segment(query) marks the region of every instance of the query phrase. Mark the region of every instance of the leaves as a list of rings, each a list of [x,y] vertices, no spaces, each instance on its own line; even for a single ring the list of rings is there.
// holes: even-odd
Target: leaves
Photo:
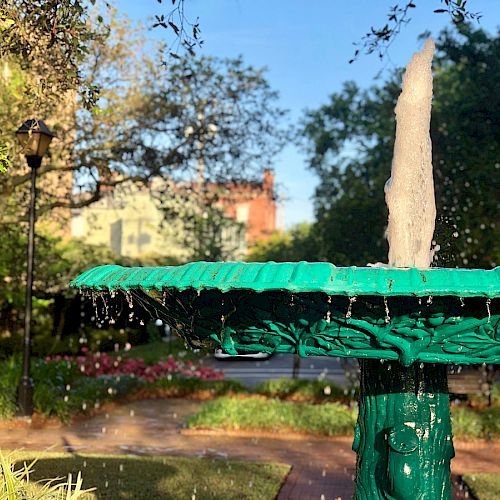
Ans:
[[[499,108],[497,87],[500,55],[500,35],[490,37],[483,31],[461,26],[458,33],[445,31],[439,36],[434,64],[435,78],[431,130],[437,211],[435,238],[441,247],[437,255],[437,265],[444,267],[493,267],[500,261],[497,195],[491,182],[497,175],[500,140],[498,136]],[[369,262],[386,262],[387,246],[384,236],[387,215],[384,197],[384,185],[390,174],[394,135],[394,108],[400,89],[401,76],[397,72],[385,83],[364,91],[347,82],[341,92],[332,95],[328,103],[318,109],[307,113],[303,125],[310,168],[320,179],[314,198],[317,221],[312,231],[316,233],[319,256],[338,265],[365,265]]]
[[[410,9],[416,9],[416,2],[406,0],[406,2],[396,4],[390,8],[387,16],[389,23],[385,24],[382,28],[371,27],[369,32],[362,37],[361,43],[353,44],[358,47],[361,46],[365,54],[377,53],[378,57],[382,59],[386,56],[388,49],[403,27],[411,21],[410,14]],[[466,8],[466,1],[460,0],[440,0],[447,8],[434,9],[433,13],[448,13],[453,23],[457,25],[461,24],[466,21],[479,21],[482,15],[478,12],[472,12]],[[357,60],[361,49],[357,48],[353,57],[348,61],[351,63]]]
[[[195,22],[191,22],[185,13],[185,0],[172,0],[172,8],[167,15],[155,15],[156,22],[151,26],[154,28],[160,27],[164,29],[173,31],[175,37],[175,41],[172,45],[173,49],[169,51],[169,55],[174,59],[180,60],[180,49],[185,49],[183,50],[193,58],[196,53],[195,48],[202,48],[203,42],[200,38],[200,27],[198,18]],[[167,61],[163,61],[163,65],[167,65]]]

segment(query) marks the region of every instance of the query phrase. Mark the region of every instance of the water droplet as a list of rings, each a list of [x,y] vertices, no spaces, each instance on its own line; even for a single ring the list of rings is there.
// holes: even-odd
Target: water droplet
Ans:
[[[385,322],[386,324],[390,323],[391,319],[390,318],[390,312],[389,310],[387,297],[384,296],[383,298],[385,311]]]
[[[357,297],[355,296],[351,296],[353,297],[349,297],[349,303],[347,311],[345,317],[347,318],[345,319],[350,319],[352,315],[352,306],[355,301],[356,303]]]

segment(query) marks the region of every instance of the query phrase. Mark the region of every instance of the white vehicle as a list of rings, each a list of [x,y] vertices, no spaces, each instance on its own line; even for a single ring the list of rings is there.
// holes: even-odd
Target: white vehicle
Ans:
[[[214,354],[214,358],[218,360],[238,359],[259,360],[265,360],[271,358],[272,354],[261,352],[232,355],[225,352],[221,349],[216,349]]]

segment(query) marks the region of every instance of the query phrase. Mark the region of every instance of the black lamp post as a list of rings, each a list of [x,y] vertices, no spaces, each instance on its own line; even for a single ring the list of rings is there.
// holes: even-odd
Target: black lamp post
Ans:
[[[38,169],[54,135],[42,120],[29,119],[15,132],[22,147],[28,164],[31,170],[31,182],[29,212],[29,222],[27,256],[27,276],[25,310],[24,346],[23,357],[23,369],[21,378],[18,388],[17,400],[19,417],[31,417],[33,410],[33,384],[30,374],[31,334],[32,297],[34,251],[34,243],[36,188],[36,177]]]

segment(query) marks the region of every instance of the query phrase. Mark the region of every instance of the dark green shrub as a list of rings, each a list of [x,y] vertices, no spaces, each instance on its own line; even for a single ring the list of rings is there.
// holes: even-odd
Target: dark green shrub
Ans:
[[[187,419],[188,428],[208,428],[262,430],[271,432],[292,431],[331,436],[336,435],[349,435],[353,433],[357,415],[357,410],[353,410],[339,403],[327,403],[319,405],[252,398],[233,398],[224,397],[205,403],[199,413]]]
[[[491,438],[495,438],[500,436],[500,407],[493,407],[484,410],[480,412],[483,429],[483,433],[484,437]]]
[[[188,396],[196,392],[205,391],[209,392],[213,396],[217,396],[247,392],[245,388],[239,381],[231,380],[203,380],[195,378],[185,378],[172,376],[174,377],[166,377],[159,379],[148,387],[164,389],[179,397]]]
[[[265,381],[257,385],[253,392],[274,398],[283,399],[291,399],[307,401],[332,401],[340,399],[345,399],[344,391],[333,383],[326,381],[313,381],[298,379],[283,378],[279,379]]]

